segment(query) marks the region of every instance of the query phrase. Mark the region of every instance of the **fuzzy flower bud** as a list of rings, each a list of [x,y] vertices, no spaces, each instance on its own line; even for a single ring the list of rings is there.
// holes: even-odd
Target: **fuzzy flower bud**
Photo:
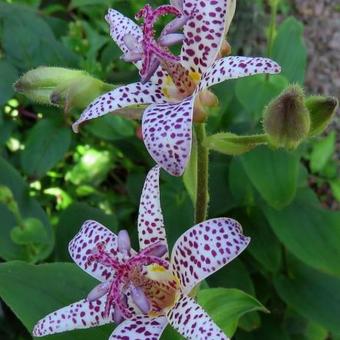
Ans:
[[[332,120],[337,110],[338,106],[338,102],[337,98],[331,97],[316,96],[312,96],[306,99],[305,104],[310,113],[311,127],[309,132],[309,136],[314,136],[319,134],[323,132],[327,127]]]
[[[31,100],[41,104],[50,104],[64,107],[66,112],[73,108],[77,108],[82,109],[88,105],[92,100],[104,92],[113,88],[108,85],[92,77],[84,71],[67,69],[58,67],[39,67],[24,74],[14,85],[16,91],[23,94]]]
[[[265,132],[267,133],[269,142],[276,147],[281,147],[289,149],[294,149],[300,144],[303,139],[307,137],[310,129],[310,118],[308,110],[304,104],[304,94],[302,88],[297,85],[293,85],[282,92],[280,96],[274,99],[265,110],[263,123]]]
[[[208,90],[203,90],[205,91],[200,92],[198,96],[196,97],[194,107],[194,121],[197,123],[201,123],[205,121],[209,114],[209,110],[212,108],[217,107],[219,102],[218,99],[215,94]]]

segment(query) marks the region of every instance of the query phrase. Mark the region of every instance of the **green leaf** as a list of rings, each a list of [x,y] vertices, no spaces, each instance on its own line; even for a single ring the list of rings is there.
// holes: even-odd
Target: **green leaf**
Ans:
[[[241,156],[242,163],[249,178],[254,186],[266,202],[271,206],[277,209],[280,209],[286,206],[294,199],[299,171],[299,156],[295,153],[289,153],[283,150],[271,150],[265,147],[260,147],[245,155]]]
[[[247,250],[261,265],[261,270],[265,270],[272,273],[276,273],[279,271],[281,263],[281,245],[280,243],[271,229],[265,216],[256,208],[248,209],[248,214],[244,211],[238,216],[236,218],[244,227],[246,236],[251,237],[251,241]]]
[[[210,163],[209,176],[209,182],[210,192],[213,193],[209,198],[209,215],[214,216],[220,216],[224,214],[235,206],[235,202],[231,198],[231,194],[228,187],[229,164],[225,161],[225,157],[222,162],[222,160],[216,160]]]
[[[63,122],[58,119],[46,119],[38,122],[29,134],[25,148],[21,155],[21,161],[22,167],[26,174],[33,178],[40,178],[58,162],[63,158],[71,143],[71,131],[69,127],[65,127]]]
[[[303,34],[303,23],[292,17],[288,17],[279,27],[273,46],[272,58],[282,66],[282,74],[292,83],[297,82],[302,85],[304,81],[307,59],[307,52],[304,41]]]
[[[71,9],[86,6],[92,5],[90,6],[97,5],[107,5],[107,6],[111,5],[112,2],[109,0],[72,0],[69,6],[70,6]]]
[[[313,149],[310,156],[310,160],[311,164],[310,164],[312,172],[317,173],[315,172],[320,172],[325,166],[332,156],[335,150],[336,135],[335,131],[333,131],[325,138],[324,138],[317,142],[313,145]]]
[[[256,311],[268,312],[268,310],[257,300],[253,297],[237,289],[215,288],[201,290],[198,294],[198,302],[206,311],[221,329],[229,336],[233,335],[237,327],[240,317],[248,313]]]
[[[194,139],[192,145],[191,153],[189,162],[183,175],[183,182],[186,189],[194,205],[195,203],[196,205],[197,182],[197,143],[196,139]]]
[[[0,72],[1,76],[0,89],[0,105],[4,104],[11,98],[14,93],[13,85],[15,81],[16,81],[18,77],[18,73],[17,71],[8,61],[4,60],[0,60]]]
[[[279,75],[273,76],[267,79],[264,75],[257,75],[259,76],[245,77],[247,78],[238,79],[236,84],[235,93],[237,98],[242,105],[256,120],[260,118],[265,107],[272,99],[280,94],[288,85],[287,79]]]
[[[115,215],[107,215],[102,211],[98,209],[91,207],[85,203],[75,203],[70,206],[61,214],[59,222],[56,230],[56,256],[59,261],[73,261],[69,255],[68,250],[68,244],[71,240],[79,231],[83,223],[87,220],[94,220],[104,225],[110,229],[115,232],[117,229],[117,220]]]
[[[171,176],[167,174],[165,176],[166,181],[161,188],[161,206],[167,208],[163,210],[164,218],[166,227],[169,246],[171,248],[180,235],[181,235],[189,228],[193,225],[193,207],[192,202],[185,188],[181,178]]]
[[[54,239],[54,235],[47,216],[41,207],[34,199],[29,196],[29,190],[24,181],[16,170],[2,158],[0,158],[0,185],[8,186],[13,194],[14,198],[18,205],[22,218],[36,218],[40,220],[44,226],[48,238],[48,242],[40,251],[36,259],[37,260],[41,260],[47,257],[53,249]],[[1,227],[0,230],[0,257],[7,260],[12,260],[16,259],[25,260],[27,259],[26,248],[15,244],[12,240],[10,235],[11,231],[17,224],[16,218],[14,216],[4,205],[0,204]]]
[[[339,265],[340,257],[340,213],[328,211],[321,208],[318,203],[315,203],[314,196],[310,194],[310,190],[306,189],[298,192],[296,198],[292,204],[279,212],[267,206],[263,208],[265,214],[275,234],[288,250],[301,261],[321,271],[340,276],[340,269]]]
[[[297,261],[290,261],[289,266],[289,278],[282,275],[274,280],[274,284],[277,291],[280,296],[287,304],[291,306],[302,315],[332,331],[339,333],[340,329],[339,317],[340,313],[340,279],[317,271]]]
[[[234,157],[231,162],[229,169],[229,185],[230,189],[234,202],[241,206],[252,206],[254,203],[254,189],[252,184],[248,178],[243,166],[240,158]]]
[[[29,218],[25,220],[24,219],[22,227],[16,227],[12,229],[11,233],[11,237],[14,243],[21,245],[25,245],[36,244],[38,245],[47,243],[48,239],[45,228],[41,222],[41,221],[35,218]]]
[[[16,261],[0,264],[0,296],[22,322],[30,333],[36,322],[51,312],[84,298],[89,292],[98,282],[85,273],[75,265],[63,263],[44,264],[35,266]],[[108,338],[114,327],[112,324],[107,326],[69,332],[63,334],[46,337],[44,339],[77,340],[109,339]]]
[[[0,3],[0,23],[2,27],[2,47],[7,57],[13,65],[22,70],[27,70],[34,67],[45,64],[50,65],[75,66],[77,61],[77,56],[58,41],[56,39],[51,29],[45,21],[35,13],[36,12],[27,7],[12,4]]]
[[[114,141],[125,138],[135,136],[135,127],[132,121],[113,115],[106,115],[98,119],[94,120],[86,126],[86,129],[95,136],[101,139],[110,141]]]
[[[335,198],[339,203],[340,201],[340,178],[338,178],[338,179],[330,181],[330,184],[332,192]]]
[[[71,182],[76,185],[87,184],[95,186],[100,184],[106,177],[108,173],[112,167],[112,154],[107,150],[101,151],[94,149],[89,149],[85,150],[83,154],[80,158],[78,162],[71,170],[66,173],[65,179]]]

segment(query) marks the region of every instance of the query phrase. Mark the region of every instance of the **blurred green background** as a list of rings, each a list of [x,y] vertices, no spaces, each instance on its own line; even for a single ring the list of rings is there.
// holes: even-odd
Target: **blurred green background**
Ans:
[[[0,339],[31,339],[30,331],[37,320],[50,312],[85,296],[95,282],[73,265],[67,251],[67,244],[77,232],[85,219],[95,219],[115,231],[125,227],[133,237],[136,245],[136,221],[140,194],[146,173],[154,164],[137,134],[139,126],[137,122],[110,115],[90,122],[77,134],[72,133],[70,125],[81,114],[77,109],[65,114],[57,107],[34,104],[21,95],[15,95],[12,85],[24,72],[41,65],[83,69],[98,78],[117,85],[138,80],[136,68],[119,60],[121,53],[110,38],[104,16],[110,6],[131,17],[147,2],[134,0],[2,1],[0,6]],[[239,258],[209,278],[197,299],[225,331],[237,339],[304,339],[313,340],[340,339],[340,195],[339,160],[336,156],[337,138],[335,127],[327,135],[310,140],[294,151],[272,150],[263,146],[242,156],[234,157],[212,152],[210,156],[210,194],[209,217],[226,216],[237,218],[243,225],[245,234],[252,236],[252,243]],[[224,131],[245,134],[260,132],[263,108],[290,83],[305,84],[307,50],[303,35],[304,24],[296,15],[296,9],[287,1],[281,1],[278,8],[277,29],[270,56],[283,67],[282,75],[267,78],[259,76],[226,82],[213,88],[220,100],[220,105],[209,118],[208,129],[209,134]],[[267,35],[270,18],[269,4],[260,0],[240,0],[228,38],[234,54],[267,56]],[[161,198],[170,245],[193,223],[193,205],[187,189],[187,177],[177,178],[161,173]],[[110,325],[96,329],[71,332],[47,338],[60,339],[107,339],[115,326]],[[161,339],[181,339],[174,331],[167,330]],[[150,0],[153,7],[162,4],[161,0]]]

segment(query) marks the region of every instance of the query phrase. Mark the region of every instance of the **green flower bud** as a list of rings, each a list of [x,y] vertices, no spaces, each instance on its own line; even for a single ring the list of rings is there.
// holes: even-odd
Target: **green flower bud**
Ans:
[[[65,112],[67,112],[74,108],[79,109],[83,109],[91,102],[96,98],[105,92],[113,89],[113,86],[106,84],[101,81],[90,76],[86,74],[75,79],[69,82],[64,83],[59,86],[51,93],[50,98],[51,103],[55,105],[64,107]]]
[[[24,74],[14,85],[16,91],[22,93],[31,100],[43,104],[50,104],[64,107],[66,112],[73,108],[83,109],[95,98],[101,94],[112,89],[112,86],[92,77],[84,71],[67,69],[58,67],[39,67]]]
[[[39,67],[29,71],[22,76],[14,85],[16,91],[23,94],[31,100],[43,104],[51,104],[50,97],[55,88],[62,84],[66,84],[86,74],[84,71],[74,70],[67,69],[58,67]]]
[[[337,110],[338,106],[338,102],[337,98],[332,97],[316,96],[312,96],[306,99],[305,104],[310,113],[311,127],[309,132],[309,136],[314,136],[319,134],[323,132],[327,127],[332,120]]]
[[[297,85],[292,85],[284,91],[268,105],[264,113],[263,125],[264,129],[268,136],[269,143],[276,147],[281,147],[289,149],[294,149],[307,137],[310,129],[310,118],[308,110],[304,104],[304,94],[302,88]]]

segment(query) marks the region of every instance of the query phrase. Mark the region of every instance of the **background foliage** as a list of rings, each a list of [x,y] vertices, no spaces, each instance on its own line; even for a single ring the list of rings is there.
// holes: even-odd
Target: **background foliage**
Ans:
[[[138,123],[117,117],[107,116],[87,124],[77,136],[71,132],[70,124],[80,113],[76,111],[64,115],[58,108],[35,105],[13,91],[12,85],[19,75],[39,65],[59,66],[84,69],[95,76],[113,84],[126,83],[139,78],[135,69],[119,60],[120,52],[111,40],[103,17],[108,7],[112,6],[130,17],[143,5],[144,1],[77,0],[61,1],[19,0],[0,3],[0,232],[0,339],[29,339],[33,324],[45,314],[85,296],[93,285],[92,279],[72,264],[66,246],[86,218],[95,219],[116,231],[123,227],[136,237],[136,219],[140,193],[146,173],[153,164],[142,143],[136,136]],[[335,132],[325,137],[312,140],[291,152],[260,147],[242,156],[230,157],[223,154],[223,146],[210,154],[210,196],[209,217],[226,216],[237,218],[243,224],[245,234],[252,236],[252,243],[246,252],[231,264],[209,278],[198,295],[198,300],[225,331],[237,339],[301,339],[316,340],[340,338],[340,212],[327,209],[329,197],[320,189],[325,185],[331,188],[334,199],[340,200],[339,164],[332,158],[335,146]],[[220,99],[220,107],[209,118],[208,131],[212,134],[223,130],[247,135],[260,131],[263,108],[291,82],[303,84],[307,59],[303,35],[303,24],[290,15],[290,7],[283,1],[280,5],[281,19],[271,51],[272,57],[284,67],[281,75],[268,78],[258,76],[225,83],[213,89]],[[266,4],[261,1],[241,1],[230,35],[233,53],[266,55],[265,38],[269,21]],[[193,224],[193,206],[190,196],[190,177],[174,178],[162,173],[162,204],[171,245],[183,231]],[[56,335],[53,339],[107,339],[114,325]],[[263,39],[244,46],[244,38],[254,30],[258,30]],[[176,332],[167,329],[163,339],[180,339]],[[163,3],[153,0],[152,5]]]

